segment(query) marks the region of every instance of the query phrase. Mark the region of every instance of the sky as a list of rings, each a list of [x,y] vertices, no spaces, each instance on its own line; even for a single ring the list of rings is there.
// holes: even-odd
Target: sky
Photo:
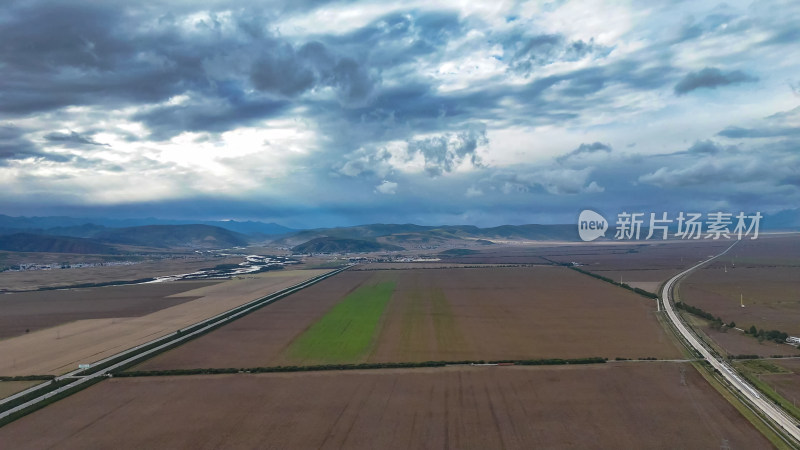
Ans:
[[[773,214],[800,204],[800,1],[406,1],[140,1],[12,1],[0,7],[0,214],[215,220],[261,220],[301,228],[372,223],[473,224],[574,223],[581,209],[590,208],[608,215],[620,212],[740,212]]]

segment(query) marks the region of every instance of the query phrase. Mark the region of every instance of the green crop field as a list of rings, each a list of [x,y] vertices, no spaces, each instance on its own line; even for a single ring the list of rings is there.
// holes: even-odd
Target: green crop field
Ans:
[[[312,361],[328,363],[355,362],[369,352],[384,310],[396,286],[396,282],[383,282],[378,284],[359,288],[346,297],[290,344],[288,352],[291,359],[306,362]]]

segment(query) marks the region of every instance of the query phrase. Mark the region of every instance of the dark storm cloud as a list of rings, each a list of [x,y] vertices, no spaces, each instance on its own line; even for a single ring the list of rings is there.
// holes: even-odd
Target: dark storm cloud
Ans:
[[[700,88],[707,88],[714,89],[718,87],[739,83],[748,82],[754,82],[759,79],[738,70],[725,72],[717,68],[707,67],[697,72],[690,72],[675,85],[674,89],[675,95],[683,95]]]
[[[266,7],[216,0],[209,2],[106,3],[102,2],[20,2],[0,7],[0,118],[12,118],[30,128],[0,128],[0,160],[24,161],[32,169],[42,159],[66,161],[58,176],[82,176],[69,168],[123,170],[109,162],[87,159],[101,131],[116,148],[94,154],[125,153],[125,171],[152,171],[154,185],[170,186],[217,175],[164,160],[162,141],[188,131],[201,133],[196,145],[236,175],[254,180],[253,189],[210,201],[207,191],[187,183],[183,199],[137,204],[141,215],[207,214],[301,221],[298,225],[392,221],[489,223],[530,221],[530,210],[552,211],[574,220],[573,212],[591,202],[647,207],[656,198],[673,207],[740,199],[744,202],[796,201],[798,164],[791,151],[794,121],[769,122],[767,128],[737,119],[749,128],[727,128],[717,135],[729,138],[767,137],[787,140],[787,148],[763,147],[764,141],[749,140],[731,147],[706,139],[722,127],[707,131],[700,122],[665,138],[658,122],[684,124],[695,111],[691,101],[662,109],[659,98],[756,80],[754,68],[770,57],[748,53],[753,46],[777,54],[780,43],[791,44],[793,37],[789,15],[782,26],[770,27],[770,15],[753,16],[722,6],[684,21],[684,27],[665,28],[676,12],[642,12],[639,19],[607,34],[597,22],[608,7],[569,26],[541,22],[544,11],[559,12],[560,3],[539,4],[532,16],[523,4],[497,14],[443,8],[433,2],[415,10],[392,4],[393,12],[376,17],[375,6],[309,0],[269,2]],[[294,120],[303,131],[299,145],[311,145],[289,158],[279,135],[265,151],[244,158],[212,156],[206,150],[226,140],[213,134],[258,125],[266,119]],[[742,43],[715,54],[705,70],[673,66],[681,61],[693,61],[729,39]],[[279,152],[275,179],[256,169],[253,160],[270,161],[271,152]],[[547,141],[554,133],[584,136],[561,149]],[[53,190],[46,171],[29,170],[39,177],[32,187]],[[642,154],[628,157],[616,149],[635,139]],[[131,214],[123,188],[115,212]],[[93,194],[80,187],[65,193],[83,201]],[[778,81],[794,78],[785,68],[770,74]],[[72,155],[46,153],[47,147],[75,149]],[[795,196],[774,196],[777,182]],[[127,187],[117,177],[105,179],[114,189]],[[539,159],[539,149],[564,155]],[[509,144],[525,149],[519,153],[500,147]],[[342,23],[317,23],[332,17]],[[742,200],[747,190],[758,194]]]
[[[800,127],[773,127],[751,128],[745,128],[732,126],[726,128],[718,133],[716,135],[731,138],[761,138],[784,137],[800,137]]]
[[[555,160],[561,164],[571,158],[584,154],[595,154],[599,152],[609,153],[613,150],[609,145],[599,142],[595,142],[591,144],[581,143],[579,147],[566,154],[560,156]]]
[[[708,154],[708,155],[720,153],[723,149],[716,143],[710,140],[696,141],[686,152],[692,154]]]
[[[560,34],[545,34],[530,36],[526,36],[524,32],[514,32],[505,38],[503,43],[504,51],[504,59],[509,61],[509,69],[524,75],[531,75],[538,67],[551,64],[557,61],[577,61],[589,55],[597,57],[605,56],[613,49],[595,43],[593,38],[588,41],[578,40],[570,41]]]
[[[344,106],[362,105],[368,101],[375,88],[377,81],[375,76],[369,73],[367,67],[350,57],[341,57],[337,55],[320,42],[309,42],[296,50],[288,43],[279,44],[264,51],[253,63],[250,79],[254,87],[259,90],[287,97],[295,97],[315,87],[334,87],[339,99]]]
[[[425,172],[431,176],[438,176],[451,171],[458,165],[467,160],[474,166],[481,166],[481,161],[476,152],[478,146],[488,144],[485,131],[481,129],[473,129],[459,133],[439,136],[408,142],[408,150],[410,154],[419,153],[425,161]]]
[[[381,68],[389,68],[408,63],[413,63],[419,57],[438,54],[441,50],[442,45],[454,38],[462,36],[465,32],[464,25],[456,11],[405,11],[388,14],[362,27],[342,35],[328,36],[317,36],[322,40],[333,46],[354,54],[368,55],[371,65]]]
[[[743,151],[734,146],[722,147],[711,140],[695,142],[687,151],[671,153],[655,158],[660,167],[638,177],[639,182],[661,187],[713,186],[717,188],[735,188],[735,191],[757,191],[761,193],[775,193],[781,186],[779,180],[800,173],[800,157],[796,152],[797,142],[779,142],[766,144]],[[770,158],[764,158],[763,154],[769,154]]]
[[[50,4],[37,3],[8,9],[9,20],[0,25],[6,39],[0,46],[0,57],[7,67],[0,83],[0,113],[27,114],[73,105],[152,105],[178,95],[189,96],[188,102],[143,107],[131,117],[149,128],[154,139],[166,139],[185,131],[219,132],[288,113],[294,105],[306,107],[334,144],[343,144],[346,151],[355,148],[349,141],[409,137],[410,130],[429,132],[456,129],[473,117],[508,121],[521,120],[501,113],[500,102],[508,97],[524,99],[525,120],[558,123],[578,117],[581,111],[595,105],[585,98],[619,82],[642,90],[661,87],[669,76],[669,68],[641,69],[637,61],[623,61],[608,67],[594,67],[532,81],[522,88],[494,83],[474,92],[441,94],[434,81],[407,70],[394,78],[391,88],[382,86],[381,71],[415,64],[420,56],[436,59],[444,46],[467,33],[467,26],[456,11],[427,12],[409,11],[388,14],[354,31],[340,35],[317,34],[293,42],[272,33],[275,17],[241,10],[231,10],[233,29],[225,28],[213,11],[188,32],[180,17],[189,11],[185,5],[155,11],[144,6],[109,7],[98,4],[65,4],[51,8]],[[512,60],[510,67],[560,60],[568,61],[608,51],[591,41],[571,41],[560,35],[519,35],[502,37]],[[544,101],[542,94],[558,82],[560,97]],[[306,95],[332,89],[335,103]],[[390,115],[394,123],[372,121],[375,116]]]
[[[167,25],[148,33],[137,31],[138,24],[132,17],[144,18],[129,9],[106,3],[19,2],[5,9],[4,20],[0,22],[0,60],[3,64],[3,76],[0,82],[0,112],[10,115],[27,114],[50,110],[70,105],[145,103],[162,100],[204,81],[200,68],[204,54],[188,43],[181,42],[174,30]]]
[[[290,104],[286,100],[273,100],[269,98],[248,96],[241,92],[236,92],[237,88],[221,83],[217,88],[214,96],[199,94],[186,102],[176,105],[168,105],[147,109],[134,115],[132,119],[143,122],[151,132],[150,138],[156,140],[163,140],[168,139],[185,131],[198,132],[222,132],[242,126],[246,126],[257,120],[276,115],[281,112]]]
[[[696,20],[691,17],[687,18],[679,29],[678,36],[674,42],[678,43],[693,40],[704,37],[713,36],[731,35],[745,32],[754,25],[752,22],[732,9],[728,8],[721,4],[711,13]]]
[[[87,145],[94,146],[107,146],[107,144],[100,143],[96,141],[89,135],[78,133],[74,131],[70,131],[69,133],[55,132],[48,133],[43,137],[48,141],[72,147],[73,146],[78,146],[78,147]]]
[[[44,151],[25,137],[26,131],[23,129],[10,124],[0,124],[0,165],[4,165],[10,160],[20,160],[28,158],[41,158],[56,162],[61,162],[70,161],[69,157],[62,155],[50,153]]]

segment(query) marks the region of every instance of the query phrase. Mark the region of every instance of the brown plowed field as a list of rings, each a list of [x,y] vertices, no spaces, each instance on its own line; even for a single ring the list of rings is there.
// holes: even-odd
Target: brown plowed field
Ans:
[[[800,235],[786,237],[768,237],[755,240],[744,240],[735,247],[723,258],[695,272],[681,282],[680,295],[683,301],[720,317],[726,322],[735,321],[740,328],[748,328],[752,325],[766,330],[775,329],[800,337],[800,260]],[[744,309],[740,305],[740,299],[745,303]]]
[[[629,363],[591,366],[533,367],[460,367],[400,370],[110,379],[0,428],[0,442],[13,449],[158,448],[363,448],[367,449],[462,448],[718,448],[726,442],[732,448],[770,448],[770,444],[689,365],[677,363]],[[680,368],[685,367],[685,385],[681,384]]]
[[[168,297],[174,294],[218,283],[206,281],[194,282],[182,282],[161,283],[93,288],[0,294],[0,339],[25,334],[26,330],[35,331],[76,320],[117,317],[137,317],[192,300],[198,297]]]
[[[397,275],[398,286],[389,308],[380,338],[370,360],[375,362],[427,360],[565,358],[592,356],[617,357],[674,357],[680,355],[654,317],[655,302],[625,290],[562,267],[543,266],[536,267],[446,270],[440,274],[429,271],[409,271]]]
[[[777,360],[770,360],[769,362],[773,363],[793,373],[775,374],[765,374],[761,375],[761,379],[767,383],[781,395],[790,402],[793,402],[796,406],[800,405],[800,359],[781,359]]]
[[[32,381],[0,381],[0,399],[4,398],[29,388],[35,385],[47,382],[48,381],[37,380]]]
[[[175,294],[180,297],[187,296],[195,299],[138,317],[93,319],[80,320],[0,341],[0,375],[61,374],[76,368],[79,363],[91,363],[190,325],[245,303],[326,272],[326,270],[294,270],[270,272],[252,275]]]
[[[393,362],[430,360],[572,358],[595,356],[636,358],[647,357],[672,358],[681,354],[655,319],[655,302],[630,292],[563,267],[527,267],[345,272],[184,345],[143,363],[135,370],[151,370],[217,367],[249,367],[296,364],[284,351],[287,346],[349,292],[366,282],[394,281],[397,286],[379,327],[372,352],[354,362]]]
[[[774,355],[795,356],[800,355],[800,351],[795,347],[781,343],[781,344],[766,340],[760,343],[757,339],[736,330],[728,330],[724,332],[712,329],[707,325],[703,325],[700,329],[730,355],[755,355],[766,357]]]
[[[583,269],[624,283],[662,283],[699,261],[719,253],[730,245],[733,241],[718,241],[701,239],[697,241],[683,241],[671,240],[667,241],[653,240],[625,243],[614,243],[610,242],[573,247],[565,246],[542,250],[544,256],[552,260],[565,263],[574,262],[581,264]]]
[[[356,272],[346,271],[280,300],[197,339],[191,341],[175,349],[147,360],[133,370],[155,370],[181,368],[216,367],[249,367],[274,365],[285,362],[282,358],[285,350],[293,339],[323,315],[342,298],[365,282],[374,278],[379,272]]]

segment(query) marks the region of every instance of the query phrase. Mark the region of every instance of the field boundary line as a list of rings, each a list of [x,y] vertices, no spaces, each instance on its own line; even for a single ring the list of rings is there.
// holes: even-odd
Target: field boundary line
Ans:
[[[114,372],[109,375],[117,378],[134,377],[169,376],[198,375],[248,373],[276,373],[332,371],[363,370],[389,369],[420,368],[457,366],[546,366],[602,364],[609,362],[605,357],[586,357],[565,359],[555,358],[520,360],[474,360],[452,361],[435,361],[388,363],[336,364],[297,366],[280,366],[241,368],[207,368]]]

